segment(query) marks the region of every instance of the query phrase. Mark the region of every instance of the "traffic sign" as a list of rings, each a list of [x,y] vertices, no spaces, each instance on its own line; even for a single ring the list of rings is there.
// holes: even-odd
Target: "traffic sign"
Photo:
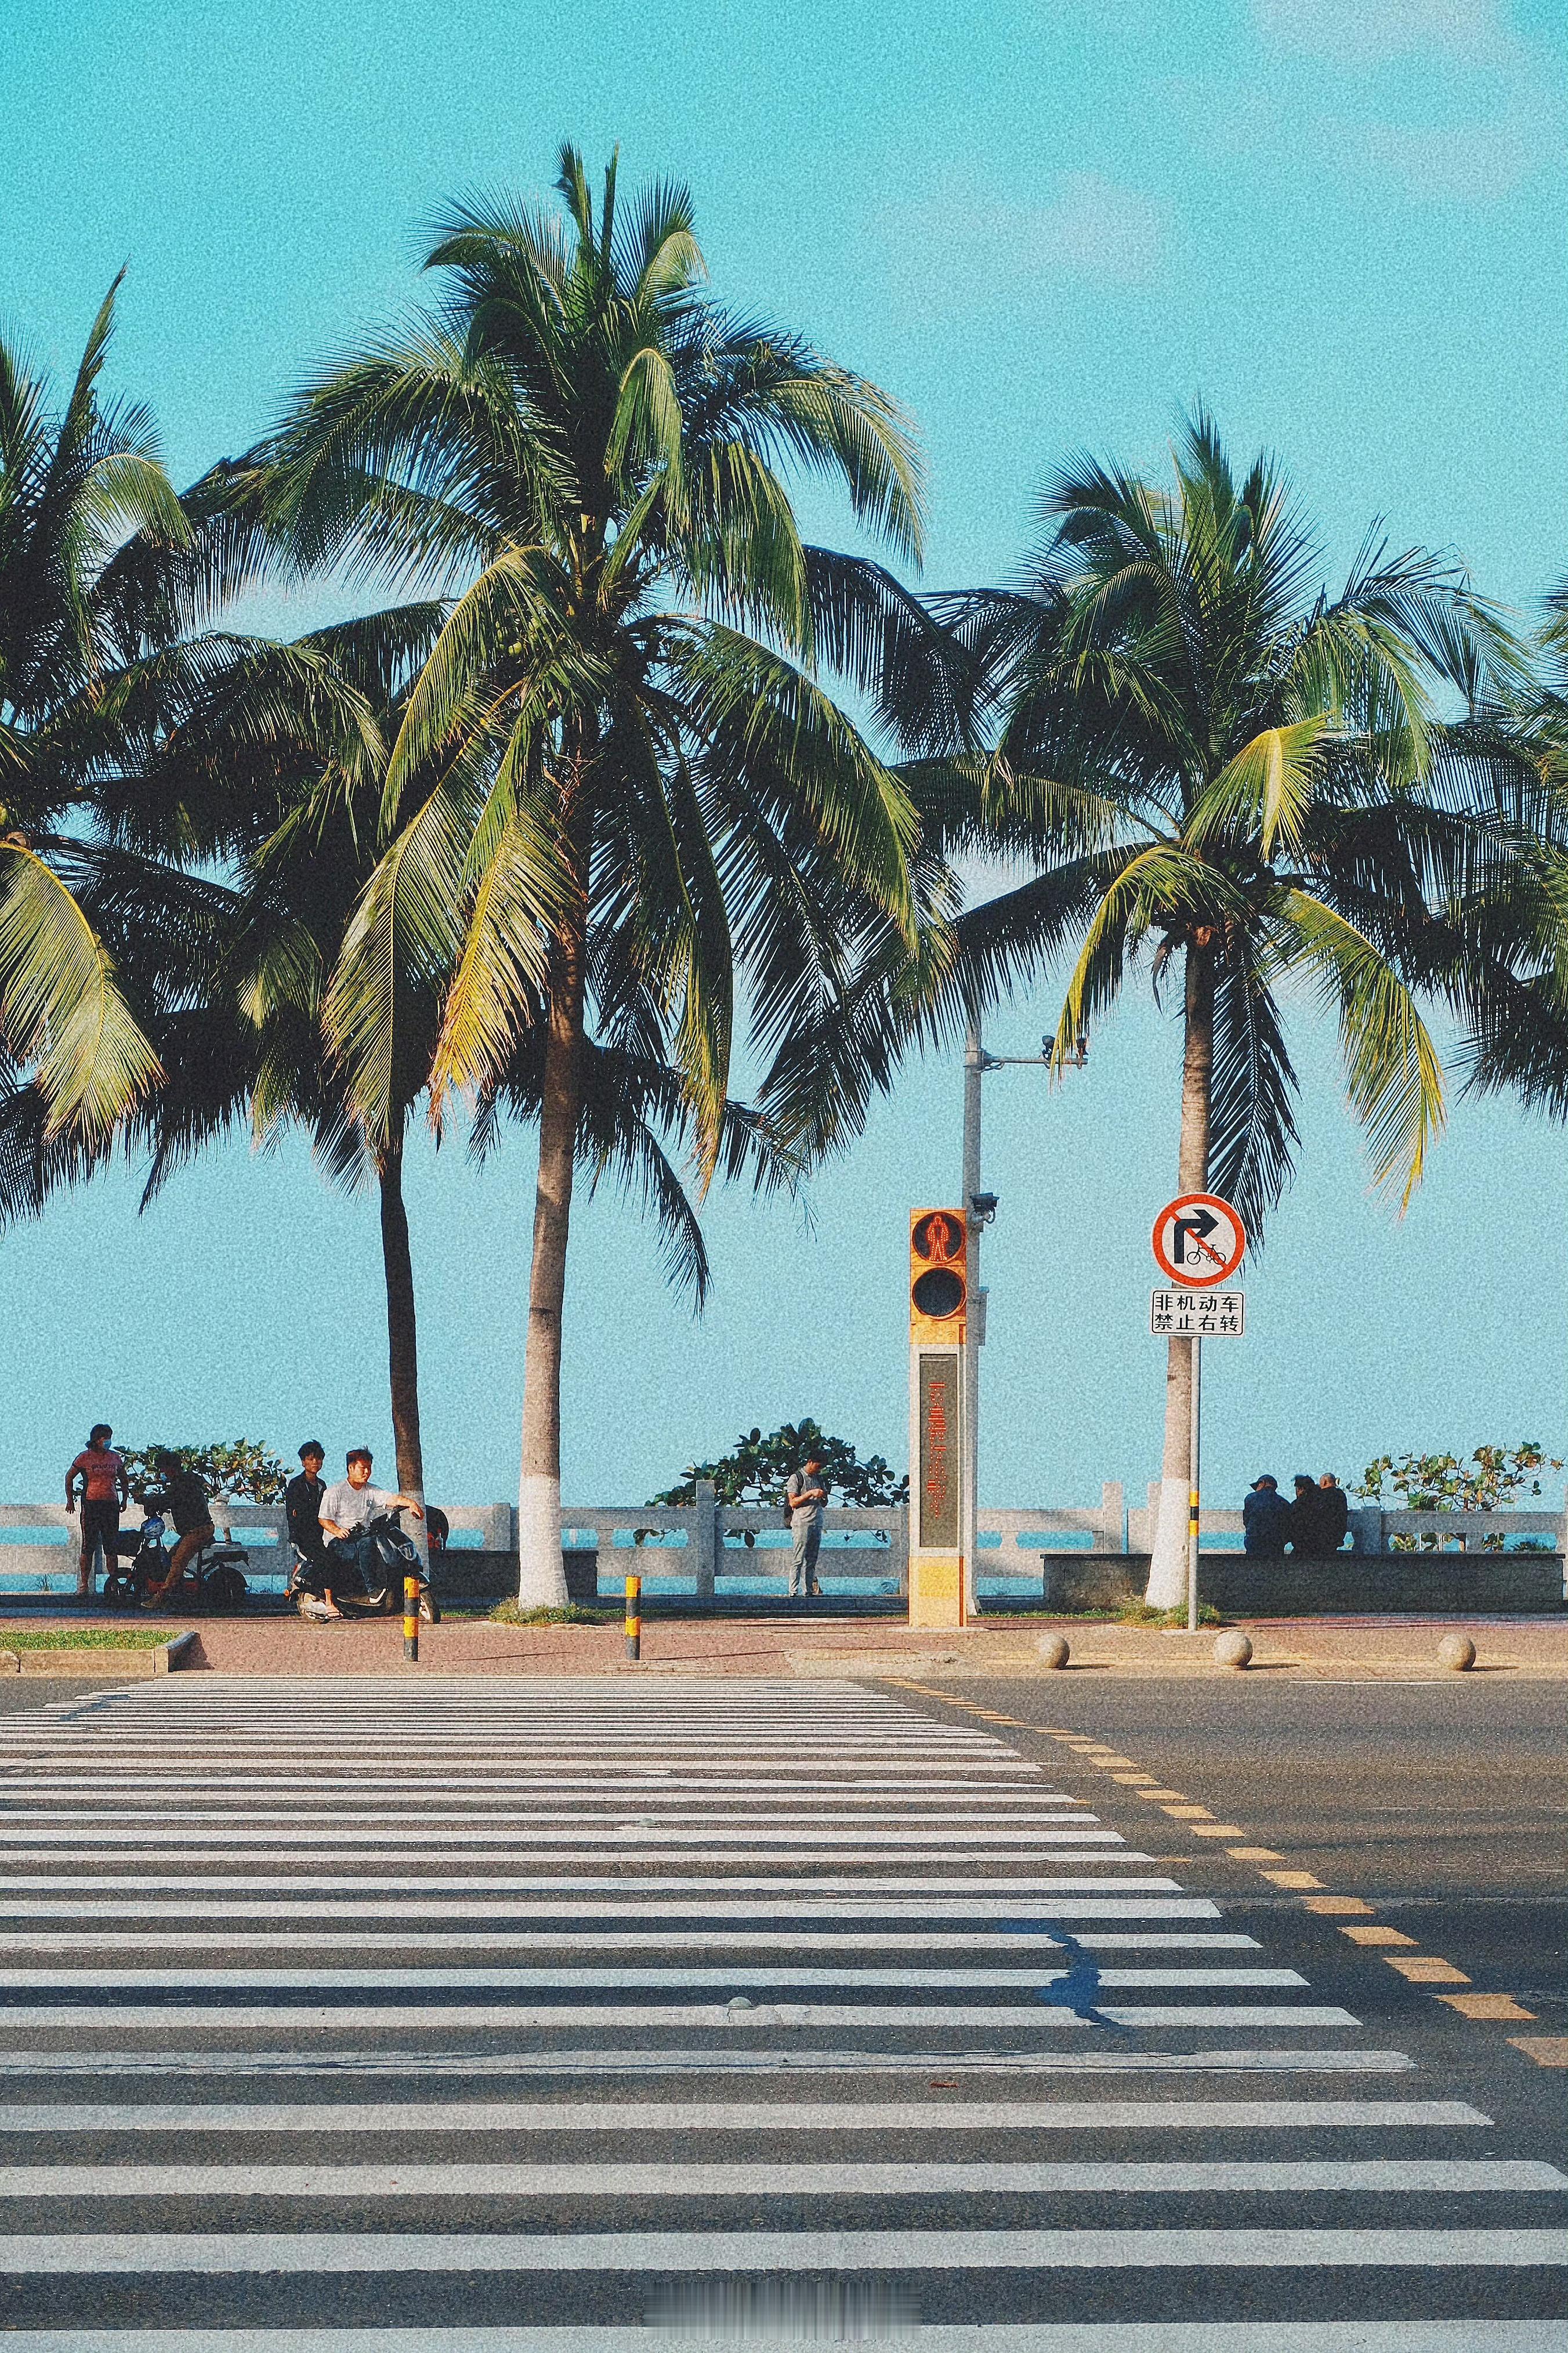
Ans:
[[[1151,1292],[1150,1331],[1152,1336],[1200,1338],[1245,1335],[1245,1293],[1231,1289],[1156,1288]]]
[[[1227,1282],[1240,1264],[1246,1247],[1246,1232],[1237,1211],[1221,1198],[1202,1193],[1181,1196],[1163,1208],[1152,1229],[1152,1252],[1163,1276],[1183,1289],[1205,1288]]]

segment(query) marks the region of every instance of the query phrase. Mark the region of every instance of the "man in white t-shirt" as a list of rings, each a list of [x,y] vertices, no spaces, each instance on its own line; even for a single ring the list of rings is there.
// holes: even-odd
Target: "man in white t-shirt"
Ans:
[[[374,1520],[399,1507],[411,1511],[417,1519],[425,1517],[421,1504],[414,1497],[378,1489],[370,1483],[374,1459],[368,1449],[357,1448],[347,1454],[345,1479],[325,1489],[319,1509],[320,1523],[328,1541],[328,1556],[353,1567],[368,1588],[370,1580],[364,1577],[362,1542],[364,1530]]]

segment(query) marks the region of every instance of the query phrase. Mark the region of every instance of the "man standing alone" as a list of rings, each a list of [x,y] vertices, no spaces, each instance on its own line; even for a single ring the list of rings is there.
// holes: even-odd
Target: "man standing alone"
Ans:
[[[820,1454],[807,1453],[803,1469],[791,1472],[785,1491],[790,1517],[793,1548],[789,1588],[791,1599],[803,1594],[819,1596],[821,1588],[817,1580],[817,1564],[828,1488],[819,1476],[822,1467]]]
[[[67,1474],[65,1493],[68,1514],[76,1509],[76,1480],[81,1479],[81,1539],[79,1567],[79,1595],[92,1592],[95,1556],[101,1548],[106,1577],[118,1569],[118,1542],[120,1516],[129,1500],[129,1487],[122,1457],[110,1447],[112,1428],[102,1424],[92,1426],[86,1448],[75,1458]]]

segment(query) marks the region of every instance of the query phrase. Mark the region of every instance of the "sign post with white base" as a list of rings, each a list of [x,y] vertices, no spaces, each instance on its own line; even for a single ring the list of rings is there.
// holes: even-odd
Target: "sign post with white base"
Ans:
[[[1245,1324],[1245,1293],[1234,1287],[1223,1291],[1242,1263],[1247,1238],[1239,1213],[1219,1196],[1194,1192],[1178,1197],[1163,1208],[1153,1224],[1152,1239],[1154,1259],[1169,1287],[1152,1293],[1150,1329],[1154,1335],[1186,1341],[1191,1359],[1189,1456],[1186,1538],[1186,1603],[1188,1631],[1197,1632],[1200,1508],[1202,1343],[1205,1336],[1242,1336]],[[1162,1493],[1161,1522],[1153,1541],[1161,1546],[1169,1497]]]

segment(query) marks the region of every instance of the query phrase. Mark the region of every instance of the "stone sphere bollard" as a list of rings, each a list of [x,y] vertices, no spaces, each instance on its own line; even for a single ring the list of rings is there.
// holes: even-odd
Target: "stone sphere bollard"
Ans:
[[[1248,1637],[1239,1630],[1232,1629],[1221,1633],[1214,1644],[1214,1658],[1219,1665],[1238,1671],[1246,1669],[1253,1657],[1253,1647]]]
[[[1048,1669],[1059,1669],[1065,1667],[1070,1655],[1068,1641],[1060,1633],[1048,1633],[1039,1638],[1037,1648],[1043,1665]]]
[[[1459,1633],[1450,1633],[1441,1641],[1436,1651],[1436,1662],[1446,1670],[1458,1672],[1468,1671],[1473,1665],[1477,1656],[1476,1647],[1468,1638]]]

